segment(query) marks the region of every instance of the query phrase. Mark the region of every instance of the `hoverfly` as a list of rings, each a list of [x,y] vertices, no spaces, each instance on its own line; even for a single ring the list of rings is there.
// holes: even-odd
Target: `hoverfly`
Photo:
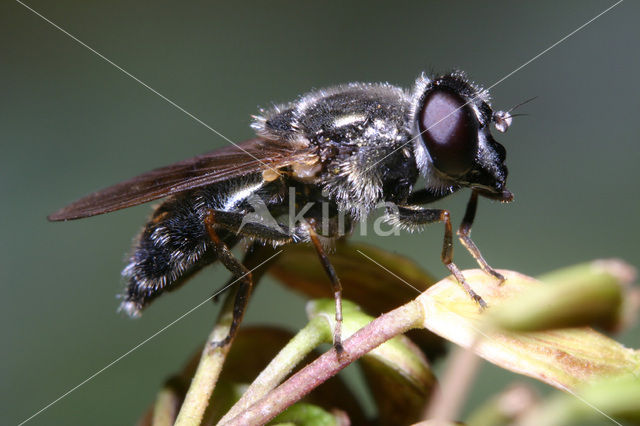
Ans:
[[[463,73],[456,71],[432,78],[421,74],[411,91],[385,83],[351,83],[309,92],[292,102],[261,111],[252,124],[257,137],[239,145],[226,147],[152,171],[86,196],[49,216],[52,221],[77,219],[110,212],[162,198],[166,198],[155,210],[136,241],[123,275],[127,282],[121,309],[134,317],[163,291],[176,287],[204,266],[218,260],[240,281],[234,308],[234,320],[227,337],[213,346],[226,345],[232,338],[242,318],[253,284],[248,269],[230,251],[241,240],[277,245],[312,242],[331,281],[336,303],[335,347],[340,351],[341,283],[323,249],[323,240],[334,240],[340,236],[335,226],[320,226],[342,214],[351,225],[370,214],[381,201],[397,206],[385,212],[388,223],[409,230],[416,230],[427,224],[441,221],[445,227],[442,261],[474,300],[485,307],[484,300],[467,284],[452,258],[452,228],[449,211],[422,206],[467,187],[472,191],[458,236],[483,270],[502,281],[502,276],[487,264],[469,235],[479,196],[510,203],[514,196],[506,188],[505,148],[491,136],[490,124],[503,133],[512,124],[509,112],[492,110],[487,91],[469,81]],[[249,200],[257,195],[274,218],[286,215],[291,201],[324,203],[329,209],[310,208],[296,224],[269,226],[259,221],[243,221],[246,215],[254,211]],[[424,189],[413,190],[420,175],[425,181]]]

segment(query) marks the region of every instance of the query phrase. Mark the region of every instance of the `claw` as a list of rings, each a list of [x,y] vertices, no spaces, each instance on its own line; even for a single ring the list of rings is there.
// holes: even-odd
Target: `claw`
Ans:
[[[472,297],[475,302],[478,303],[482,311],[488,307],[487,303],[484,301],[482,297],[477,294],[473,294]]]
[[[484,272],[486,272],[494,277],[499,280],[498,285],[502,286],[501,285],[506,281],[506,279],[503,275],[492,268],[489,268],[489,269]]]
[[[211,341],[209,344],[209,350],[212,351],[218,348],[224,347],[225,346],[229,344],[231,340],[231,335],[228,335],[228,336],[221,340],[217,341]]]

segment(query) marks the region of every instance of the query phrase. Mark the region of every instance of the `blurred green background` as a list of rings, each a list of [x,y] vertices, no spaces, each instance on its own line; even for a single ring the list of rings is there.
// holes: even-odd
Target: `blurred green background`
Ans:
[[[16,2],[7,1],[0,4],[0,135],[0,194],[2,201],[0,261],[2,347],[0,367],[0,424],[20,422],[200,302],[226,281],[229,275],[219,266],[208,268],[182,289],[159,299],[138,321],[116,313],[119,275],[131,241],[149,213],[148,205],[76,222],[48,223],[44,216],[80,196],[152,168],[223,146],[226,142]],[[457,68],[464,70],[477,82],[489,86],[612,4],[608,1],[474,2],[370,2],[307,4],[288,2],[235,3],[146,1],[83,2],[30,0],[27,4],[236,142],[251,137],[250,116],[261,106],[287,101],[310,89],[349,81],[387,81],[407,87],[421,71],[442,72]],[[491,90],[495,107],[505,109],[533,96],[539,97],[519,110],[531,115],[515,119],[512,129],[495,137],[508,148],[509,188],[517,197],[510,206],[481,201],[473,236],[492,265],[534,275],[569,264],[602,257],[620,257],[640,267],[638,243],[640,140],[640,106],[639,3],[626,1]],[[207,303],[32,420],[30,424],[132,424],[154,398],[154,393],[169,374],[177,370],[208,334],[219,306]],[[258,287],[245,323],[275,323],[295,329],[304,323],[304,301],[267,280]],[[414,258],[437,277],[446,275],[439,259],[442,229],[435,226],[420,234],[366,240]],[[484,365],[466,410],[514,379],[515,375]],[[466,193],[438,203],[451,209],[458,222],[463,214]],[[640,347],[640,328],[636,327],[617,337],[629,346]],[[462,268],[475,267],[473,259],[457,244],[456,260]]]

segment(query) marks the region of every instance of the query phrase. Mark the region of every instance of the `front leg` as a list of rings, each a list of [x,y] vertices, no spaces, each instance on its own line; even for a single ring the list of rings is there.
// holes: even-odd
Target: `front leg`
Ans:
[[[475,259],[483,271],[499,279],[502,284],[505,280],[504,276],[490,266],[483,257],[475,243],[471,240],[470,235],[472,225],[474,220],[477,207],[478,197],[478,193],[473,190],[467,206],[463,220],[457,232],[459,239]]]
[[[453,262],[452,226],[450,219],[450,214],[448,210],[423,208],[415,206],[397,206],[398,207],[388,212],[388,220],[391,224],[400,226],[409,230],[418,230],[425,225],[438,222],[443,222],[445,228],[441,258],[443,263],[455,277],[472,299],[478,303],[483,309],[487,306],[485,301],[474,291],[466,281],[459,269]]]
[[[407,204],[412,205],[419,205],[428,204],[439,200],[448,196],[452,194],[460,188],[454,187],[450,187],[443,190],[436,191],[425,188],[420,189],[413,192],[408,196]]]
[[[338,354],[343,353],[342,339],[341,334],[343,317],[342,314],[342,287],[338,276],[326,253],[318,236],[314,228],[316,224],[315,219],[308,219],[308,221],[303,222],[302,225],[307,232],[319,258],[321,264],[330,280],[334,294],[335,306],[335,320],[336,324],[333,334],[333,344]]]

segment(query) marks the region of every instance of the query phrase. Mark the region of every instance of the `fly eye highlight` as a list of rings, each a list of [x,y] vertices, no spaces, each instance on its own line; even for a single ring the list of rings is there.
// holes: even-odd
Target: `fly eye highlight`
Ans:
[[[442,89],[436,89],[427,95],[419,115],[419,128],[422,139],[432,159],[434,166],[443,173],[453,176],[461,176],[473,167],[478,147],[478,121],[470,106],[466,104],[461,96]]]

